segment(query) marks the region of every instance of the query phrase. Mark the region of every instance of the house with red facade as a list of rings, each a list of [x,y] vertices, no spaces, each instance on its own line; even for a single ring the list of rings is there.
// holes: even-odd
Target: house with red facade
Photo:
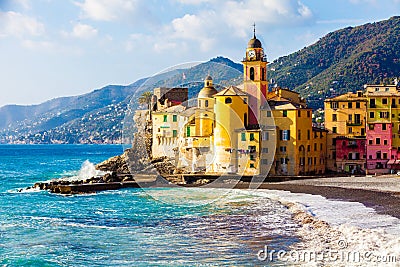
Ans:
[[[366,174],[366,159],[367,155],[366,150],[366,138],[353,138],[342,136],[340,136],[335,139],[336,145],[336,163],[338,172],[348,173],[353,174]]]
[[[391,158],[392,150],[392,123],[376,123],[369,123],[367,130],[367,143],[366,147],[367,159],[367,172],[370,174],[385,174],[389,172],[390,167],[388,163]]]

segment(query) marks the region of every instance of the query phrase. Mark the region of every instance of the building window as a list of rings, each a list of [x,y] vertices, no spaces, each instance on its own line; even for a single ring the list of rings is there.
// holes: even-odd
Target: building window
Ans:
[[[261,164],[266,165],[268,165],[268,160],[266,159],[262,159],[261,162]]]
[[[311,111],[307,111],[307,117],[310,118],[311,116]]]
[[[269,140],[269,132],[264,132],[263,135],[263,140]]]
[[[331,102],[331,108],[333,109],[337,109],[338,107],[338,102]]]
[[[298,117],[301,117],[301,110],[298,110]]]
[[[269,149],[267,148],[262,148],[262,153],[269,153]]]
[[[290,130],[281,130],[280,133],[280,140],[285,141],[289,141],[290,139]]]
[[[283,110],[283,117],[287,117],[287,110]]]
[[[352,134],[353,132],[353,131],[352,127],[349,127],[348,130],[348,134]]]
[[[321,142],[320,146],[320,150],[323,151],[323,144]]]
[[[375,112],[370,112],[370,118],[375,118]]]
[[[332,120],[333,122],[337,122],[337,114],[332,114]]]
[[[244,104],[247,104],[247,98],[244,98],[243,100]]]
[[[351,109],[352,109],[352,102],[348,102],[348,108]]]
[[[382,130],[385,130],[386,132],[387,128],[387,124],[382,124]]]
[[[381,152],[376,152],[376,159],[381,159]]]
[[[387,153],[383,153],[383,159],[387,159],[388,158],[388,154]]]
[[[370,108],[375,108],[376,106],[375,99],[370,99]]]
[[[384,145],[388,145],[388,140],[384,140]]]
[[[209,105],[209,101],[207,100],[205,100],[205,107],[208,107]]]
[[[163,118],[163,122],[167,122],[168,116],[169,115],[164,115]]]
[[[298,140],[301,140],[301,130],[298,130]]]
[[[360,102],[356,102],[356,108],[359,109],[360,107]]]
[[[190,137],[191,136],[191,132],[190,127],[189,125],[186,130],[187,132],[186,133],[187,137]]]
[[[250,163],[250,168],[255,168],[255,167],[254,163]]]
[[[311,150],[311,146],[309,144],[307,147],[307,152],[310,152]]]
[[[307,130],[307,140],[310,140],[311,136],[311,134],[310,130]]]
[[[253,67],[251,67],[250,70],[250,80],[254,81],[255,77],[255,72]]]
[[[250,154],[250,160],[255,160],[255,156],[252,154]]]
[[[372,139],[368,141],[369,145],[373,145],[373,140]]]
[[[250,141],[254,141],[255,140],[254,135],[254,133],[250,133]]]
[[[380,143],[381,139],[380,138],[376,138],[376,142],[374,142],[378,145],[380,145],[381,141]]]
[[[361,136],[364,136],[365,134],[365,128],[361,128]]]
[[[333,133],[337,133],[337,127],[332,127],[332,131]]]
[[[280,148],[280,152],[286,152],[286,146],[281,146]]]
[[[266,115],[267,117],[271,117],[271,111],[266,111]]]
[[[173,115],[173,122],[177,122],[177,115]]]
[[[241,141],[246,141],[246,133],[241,133]]]
[[[178,135],[177,130],[173,130],[173,137],[177,137]]]
[[[232,102],[232,98],[228,97],[226,98],[225,99],[225,104],[231,104]]]
[[[379,115],[380,113],[380,118],[389,118],[389,112],[380,112]]]
[[[382,101],[382,105],[387,105],[388,101],[388,99],[387,98],[383,98]]]
[[[314,151],[317,151],[317,143],[314,143]]]

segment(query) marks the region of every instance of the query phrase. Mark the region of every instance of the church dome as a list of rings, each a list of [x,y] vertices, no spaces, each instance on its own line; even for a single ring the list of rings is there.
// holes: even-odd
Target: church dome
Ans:
[[[254,36],[248,43],[248,48],[262,48],[262,45],[260,40],[259,40]]]
[[[205,83],[203,88],[199,93],[198,98],[210,98],[217,93],[219,92],[214,88],[212,79],[210,75],[208,75],[205,79]]]

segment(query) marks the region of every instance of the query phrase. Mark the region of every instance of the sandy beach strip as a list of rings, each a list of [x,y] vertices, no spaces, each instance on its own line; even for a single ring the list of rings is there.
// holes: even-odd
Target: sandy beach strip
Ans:
[[[316,195],[320,195],[328,199],[342,200],[362,203],[367,207],[373,208],[379,214],[389,215],[400,219],[400,176],[386,175],[388,176],[358,177],[346,177],[324,178],[320,178],[300,180],[296,180],[273,183],[262,183],[258,189],[281,190],[289,191],[293,193],[302,193]],[[235,188],[245,188],[249,185],[246,183],[240,183]]]

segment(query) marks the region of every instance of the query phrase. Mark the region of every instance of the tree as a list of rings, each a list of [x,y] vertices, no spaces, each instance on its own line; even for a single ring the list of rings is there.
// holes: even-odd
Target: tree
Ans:
[[[148,91],[145,92],[138,98],[139,104],[146,104],[149,112],[150,121],[151,119],[151,104],[152,96],[153,96],[152,92]]]
[[[150,108],[152,97],[153,94],[149,91],[143,93],[142,94],[139,98],[139,104],[146,104],[149,110],[150,110]]]

